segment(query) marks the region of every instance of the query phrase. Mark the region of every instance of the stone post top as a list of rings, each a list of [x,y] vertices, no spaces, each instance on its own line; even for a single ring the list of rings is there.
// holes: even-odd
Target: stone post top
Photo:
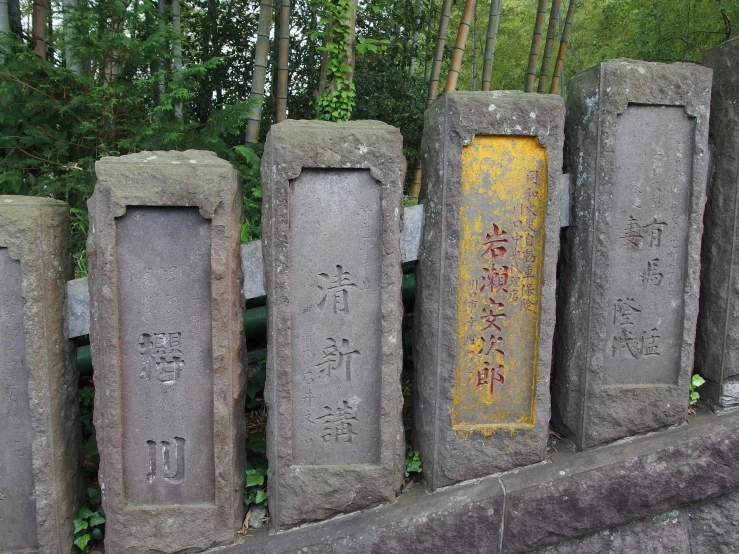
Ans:
[[[51,198],[16,195],[0,195],[0,208],[5,207],[15,207],[20,206],[39,207],[60,208],[66,210],[70,208],[65,202]]]
[[[172,150],[168,151],[143,151],[136,153],[119,156],[107,156],[102,158],[96,162],[96,166],[100,164],[133,163],[160,164],[206,164],[225,165],[230,166],[229,162],[218,157],[214,152],[208,151],[195,150],[177,151]]]
[[[460,115],[471,116],[480,121],[494,121],[499,122],[503,119],[513,121],[518,118],[521,125],[527,125],[526,121],[531,119],[530,123],[535,123],[537,114],[547,112],[554,116],[560,115],[564,118],[564,102],[561,96],[557,94],[538,94],[534,95],[520,91],[456,91],[445,93],[431,105],[428,111],[443,110],[443,106],[453,105],[460,111]],[[461,124],[461,121],[449,121],[453,126]],[[520,118],[525,116],[525,120]]]
[[[494,91],[456,91],[446,92],[439,98],[447,98],[451,100],[477,100],[483,102],[493,98],[517,100],[524,100],[537,102],[539,101],[559,103],[562,97],[558,94],[538,94],[534,95],[518,90],[496,90]]]
[[[94,194],[88,201],[88,207],[101,194],[110,195],[109,202],[112,217],[119,217],[125,214],[127,206],[198,206],[203,217],[212,219],[219,206],[232,202],[233,194],[241,198],[241,178],[236,168],[210,151],[188,150],[184,151],[147,151],[116,157],[105,157],[95,162],[96,181]]]
[[[615,58],[602,61],[599,65],[621,65],[637,67],[664,66],[685,67],[702,68],[701,64],[694,62],[673,62],[669,63],[663,62],[653,62],[628,58]]]
[[[349,134],[360,130],[370,130],[374,132],[382,131],[395,132],[399,133],[399,130],[389,124],[375,120],[358,120],[339,123],[320,120],[291,120],[289,119],[271,126],[270,131],[288,131],[292,132],[302,128],[313,130],[329,131],[333,133],[340,133],[343,131]]]
[[[264,180],[266,172],[275,172],[284,179],[293,179],[299,176],[303,168],[320,168],[369,169],[371,174],[381,182],[402,182],[406,166],[402,151],[403,137],[398,129],[383,122],[368,120],[353,121],[341,123],[313,120],[287,120],[271,127],[265,142],[265,154],[262,160],[262,174]]]
[[[532,94],[519,91],[489,91],[482,92],[457,91],[444,93],[425,112],[425,126],[453,136],[459,147],[469,144],[476,135],[507,135],[536,136],[542,145],[551,146],[553,140],[562,141],[564,131],[565,105],[561,96],[554,94]],[[424,133],[423,142],[428,149],[435,140],[433,133]]]
[[[626,58],[614,58],[616,59],[605,60],[573,76],[570,82],[575,81],[591,71],[596,71],[600,69],[611,70],[624,70],[646,76],[648,72],[667,70],[672,75],[678,72],[687,74],[682,78],[689,79],[693,76],[706,79],[710,85],[712,70],[696,62],[675,62],[671,63],[657,62],[651,62]],[[660,79],[654,79],[659,82],[664,76],[660,75]]]
[[[688,62],[662,63],[619,58],[604,61],[583,71],[572,77],[568,83],[568,104],[581,96],[591,94],[594,89],[601,89],[599,102],[604,102],[617,113],[622,113],[629,104],[641,104],[673,106],[682,105],[690,116],[701,120],[708,118],[713,70],[696,63]]]
[[[708,60],[716,57],[725,56],[730,52],[734,53],[739,52],[739,36],[738,36],[726,41],[715,47],[704,51],[702,58],[704,63]]]

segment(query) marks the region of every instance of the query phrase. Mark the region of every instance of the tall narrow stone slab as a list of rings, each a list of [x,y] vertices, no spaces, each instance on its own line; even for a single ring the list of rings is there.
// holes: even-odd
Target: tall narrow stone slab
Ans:
[[[73,521],[84,496],[81,472],[81,440],[76,398],[78,377],[73,358],[74,348],[65,336],[65,284],[73,276],[69,208],[65,203],[51,199],[0,195],[0,415],[0,553],[71,553],[73,549]]]
[[[400,236],[402,213],[401,193],[405,170],[401,136],[397,129],[378,122],[329,123],[288,121],[272,127],[267,138],[262,165],[263,193],[263,239],[268,315],[268,357],[265,396],[268,408],[269,499],[273,530],[391,501],[402,484],[404,440],[401,416],[401,273]]]
[[[710,135],[714,150],[714,168],[706,211],[702,255],[700,308],[696,341],[696,368],[708,381],[700,390],[701,396],[708,397],[716,406],[731,407],[739,405],[739,294],[739,246],[736,239],[737,225],[739,218],[739,73],[739,40],[736,38],[704,53],[704,64],[713,69],[713,79],[710,122]]]
[[[425,215],[423,238],[416,271],[415,342],[414,443],[421,453],[424,473],[431,489],[543,460],[547,441],[549,414],[549,373],[554,318],[555,268],[559,241],[560,183],[565,105],[559,96],[506,92],[474,93],[447,93],[427,110],[422,151],[424,167]]]
[[[707,136],[712,71],[692,64],[662,64],[613,59],[583,72],[570,81],[568,95],[566,165],[574,177],[572,221],[564,237],[558,306],[553,395],[553,419],[558,428],[582,448],[684,421],[688,404],[689,381],[693,365],[698,296],[699,260],[708,155]]]
[[[209,152],[148,152],[97,161],[98,183],[89,203],[91,227],[88,243],[91,320],[90,336],[96,389],[95,423],[100,456],[100,481],[106,518],[106,552],[167,552],[194,551],[232,542],[243,518],[245,454],[244,419],[245,377],[239,244],[242,209],[241,184],[233,167]]]

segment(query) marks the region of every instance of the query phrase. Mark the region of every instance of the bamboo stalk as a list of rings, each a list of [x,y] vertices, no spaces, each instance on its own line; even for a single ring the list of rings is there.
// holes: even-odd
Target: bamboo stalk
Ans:
[[[538,5],[534,29],[532,37],[532,41],[524,89],[525,92],[533,92],[537,65],[542,36],[547,4],[547,0],[539,0]]]
[[[70,45],[74,31],[71,24],[70,19],[72,17],[77,5],[77,0],[62,0],[63,10],[63,23],[64,49],[64,54],[66,66],[77,75],[83,75],[83,67],[81,62],[76,54]]]
[[[409,66],[409,79],[413,77],[417,61],[417,45],[423,5],[423,0],[417,0],[414,31],[412,36],[411,47],[411,58]]]
[[[561,76],[563,71],[563,66],[568,42],[570,38],[573,20],[577,2],[577,0],[570,0],[564,28],[562,35],[557,59],[551,82],[550,93],[556,93],[560,85]]]
[[[246,141],[248,143],[257,143],[258,141],[261,119],[269,49],[269,34],[272,22],[272,0],[261,0],[259,16],[252,85],[250,99],[257,100],[248,115]]]
[[[22,39],[23,32],[22,25],[22,18],[20,4],[20,0],[10,0],[8,4],[8,9],[10,32],[16,36],[19,40]]]
[[[500,17],[501,0],[491,0],[490,11],[484,56],[482,82],[481,91],[489,91],[490,89],[492,70],[495,51],[497,39],[497,35]]]
[[[10,14],[8,0],[0,0],[0,33],[10,33]],[[0,64],[4,63],[4,58],[0,50]]]
[[[440,18],[439,31],[437,36],[429,86],[429,90],[427,98],[427,104],[431,104],[435,100],[438,93],[438,87],[440,78],[440,74],[449,22],[452,4],[452,0],[443,0]]]
[[[427,99],[427,105],[433,103],[437,97],[440,74],[449,22],[452,4],[452,0],[443,0],[440,17],[439,28],[435,48]],[[411,185],[410,194],[411,198],[418,199],[421,190],[422,174],[421,160],[419,159],[414,172],[413,181]]]
[[[278,47],[278,68],[276,104],[276,112],[275,121],[278,123],[284,121],[286,117],[288,82],[288,73],[289,57],[290,15],[291,9],[290,0],[282,0],[280,11]]]
[[[554,39],[558,25],[561,0],[552,0],[549,24],[540,74],[538,88],[537,92],[542,93],[547,93],[547,85]]]
[[[46,60],[46,45],[47,23],[46,16],[47,4],[46,0],[33,0],[32,23],[32,37],[34,41],[34,52],[43,59]]]
[[[173,41],[173,75],[176,82],[180,79],[182,72],[182,50],[181,27],[181,9],[180,0],[172,0],[172,23],[174,36]],[[182,103],[178,101],[173,106],[175,118],[183,120]]]
[[[166,42],[163,37],[165,30],[165,25],[166,9],[165,0],[158,0],[159,24],[159,29],[162,34],[162,38],[160,40],[160,48],[163,53],[166,47]],[[158,61],[159,82],[158,83],[160,97],[165,94],[166,89],[165,87],[164,64],[164,58],[160,57]]]
[[[458,30],[450,64],[447,80],[445,88],[445,92],[450,92],[456,90],[460,70],[465,48],[476,3],[476,0],[465,0],[465,5]]]

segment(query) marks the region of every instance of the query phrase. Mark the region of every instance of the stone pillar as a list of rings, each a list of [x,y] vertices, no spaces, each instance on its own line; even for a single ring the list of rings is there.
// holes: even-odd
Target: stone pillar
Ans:
[[[208,152],[190,151],[182,152],[144,152],[96,162],[97,186],[89,203],[90,231],[88,242],[91,325],[90,335],[96,393],[94,418],[100,455],[99,477],[106,519],[106,552],[176,552],[232,542],[243,518],[245,455],[244,418],[245,373],[241,357],[245,355],[242,326],[241,271],[239,253],[242,196],[240,180],[231,165]]]
[[[263,198],[263,241],[268,312],[268,358],[265,397],[268,408],[269,503],[273,530],[393,501],[403,481],[404,438],[401,416],[401,261],[399,240],[402,216],[402,188],[406,167],[402,152],[402,138],[398,130],[380,122],[331,123],[316,121],[286,121],[270,128],[262,162]]]
[[[425,218],[422,243],[416,270],[415,338],[414,445],[420,450],[426,479],[431,489],[541,461],[545,455],[550,410],[549,375],[555,306],[555,271],[559,241],[560,183],[565,105],[559,96],[503,92],[476,93],[457,92],[445,94],[426,111],[422,151],[424,170]]]
[[[0,415],[0,553],[30,552],[48,554],[71,553],[73,549],[73,520],[84,498],[81,470],[81,436],[76,399],[78,375],[74,361],[74,348],[65,336],[65,284],[73,276],[69,208],[65,203],[51,199],[16,196],[0,196]]]
[[[581,449],[684,421],[688,407],[689,383],[693,367],[700,264],[700,250],[708,157],[707,142],[711,70],[692,64],[663,64],[612,59],[579,74],[568,83],[566,165],[573,176],[572,222],[563,239],[555,354],[553,397],[553,421]]]
[[[739,248],[735,237],[739,212],[739,76],[737,69],[739,62],[739,40],[736,38],[704,53],[703,63],[714,70],[711,102],[710,135],[714,151],[714,168],[706,211],[702,256],[700,308],[697,333],[695,369],[708,380],[700,389],[700,395],[720,407],[739,406],[739,282]]]

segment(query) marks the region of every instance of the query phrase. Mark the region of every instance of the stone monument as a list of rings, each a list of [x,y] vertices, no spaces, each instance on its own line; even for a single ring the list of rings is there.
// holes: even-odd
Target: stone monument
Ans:
[[[689,383],[693,367],[700,264],[700,252],[708,159],[707,140],[712,70],[692,64],[675,63],[670,65],[627,60],[610,60],[577,75],[568,83],[566,165],[573,176],[572,221],[564,236],[556,334],[553,397],[553,420],[558,429],[583,448],[684,421],[688,407]]]
[[[231,165],[208,152],[188,151],[184,152],[148,152],[102,159],[95,164],[98,181],[90,202],[90,233],[88,242],[91,325],[90,335],[96,391],[95,423],[100,455],[99,477],[106,516],[106,552],[181,552],[232,542],[243,518],[245,455],[244,418],[245,371],[239,250],[242,198],[240,179]]]
[[[280,529],[393,500],[403,480],[404,438],[401,417],[401,262],[399,238],[403,211],[401,197],[405,168],[401,134],[394,128],[379,122],[332,123],[317,121],[288,121],[273,126],[268,134],[262,165],[263,195],[263,241],[268,314],[268,357],[265,396],[268,408],[269,503],[272,529]]]
[[[43,198],[15,196],[0,196],[0,415],[0,549],[0,553],[70,554],[73,550],[73,520],[84,498],[81,470],[81,438],[76,399],[78,376],[73,358],[74,348],[65,336],[65,284],[73,276],[69,208],[64,202]]]
[[[414,444],[421,452],[424,474],[431,489],[541,461],[545,455],[550,411],[549,374],[555,307],[555,269],[559,242],[560,184],[565,104],[559,96],[500,91],[485,93],[456,92],[445,94],[426,111],[422,151],[423,161],[425,221],[417,268],[414,337],[416,376],[414,396]]]
[[[738,251],[735,237],[739,207],[739,77],[737,69],[739,62],[739,42],[736,38],[704,53],[703,63],[713,69],[710,126],[709,130],[714,148],[714,169],[706,211],[702,256],[700,308],[697,333],[695,369],[708,380],[700,389],[701,396],[708,397],[713,404],[722,407],[739,406],[739,299],[736,292],[739,288],[739,272],[736,268]]]

